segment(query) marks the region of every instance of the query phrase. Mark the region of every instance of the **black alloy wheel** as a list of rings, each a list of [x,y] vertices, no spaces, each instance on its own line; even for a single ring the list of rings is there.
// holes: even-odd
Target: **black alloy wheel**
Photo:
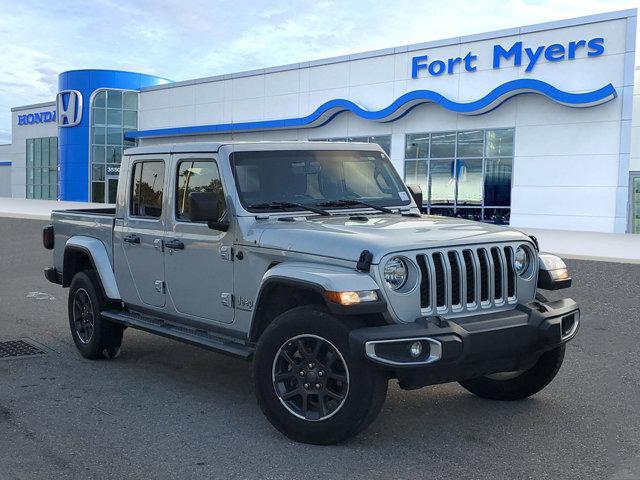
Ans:
[[[310,421],[324,420],[332,416],[340,410],[349,392],[349,372],[345,361],[338,349],[329,341],[317,335],[306,334],[296,336],[286,341],[280,348],[274,359],[272,371],[272,379],[276,394],[287,410],[298,418]]]
[[[75,291],[73,302],[73,323],[79,340],[84,344],[89,344],[93,336],[95,328],[94,321],[94,311],[89,294],[84,288],[80,288]]]

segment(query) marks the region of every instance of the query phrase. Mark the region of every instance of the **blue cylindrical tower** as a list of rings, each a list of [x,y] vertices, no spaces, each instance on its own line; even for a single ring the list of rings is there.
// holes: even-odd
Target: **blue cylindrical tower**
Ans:
[[[67,71],[60,74],[58,78],[59,92],[57,99],[58,137],[58,156],[59,164],[58,191],[60,200],[90,201],[90,157],[91,137],[90,112],[93,93],[100,89],[139,90],[144,87],[170,83],[168,79],[139,73],[111,70],[88,69]]]

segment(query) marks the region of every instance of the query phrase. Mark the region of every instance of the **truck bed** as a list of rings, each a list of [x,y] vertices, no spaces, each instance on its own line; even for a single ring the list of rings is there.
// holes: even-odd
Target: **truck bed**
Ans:
[[[69,238],[73,236],[86,236],[100,240],[105,246],[108,255],[111,262],[113,253],[112,242],[113,230],[115,218],[115,208],[90,208],[84,209],[56,210],[52,212],[51,217],[54,228],[55,242],[53,254],[53,265],[58,271],[62,271],[65,245]]]

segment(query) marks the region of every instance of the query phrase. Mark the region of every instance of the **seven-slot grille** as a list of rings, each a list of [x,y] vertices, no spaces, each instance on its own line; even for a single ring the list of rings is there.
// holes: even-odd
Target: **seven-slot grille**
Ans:
[[[465,311],[494,306],[495,307],[517,302],[516,275],[513,265],[513,246],[499,246],[465,247],[452,250],[435,251],[417,254],[416,259],[420,272],[420,305],[424,313],[440,314]]]

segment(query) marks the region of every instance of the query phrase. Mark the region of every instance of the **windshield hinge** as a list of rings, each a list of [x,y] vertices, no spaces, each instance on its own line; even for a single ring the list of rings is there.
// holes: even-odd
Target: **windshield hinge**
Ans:
[[[363,250],[361,253],[356,266],[357,270],[365,272],[369,272],[373,258],[373,254],[368,250]]]

